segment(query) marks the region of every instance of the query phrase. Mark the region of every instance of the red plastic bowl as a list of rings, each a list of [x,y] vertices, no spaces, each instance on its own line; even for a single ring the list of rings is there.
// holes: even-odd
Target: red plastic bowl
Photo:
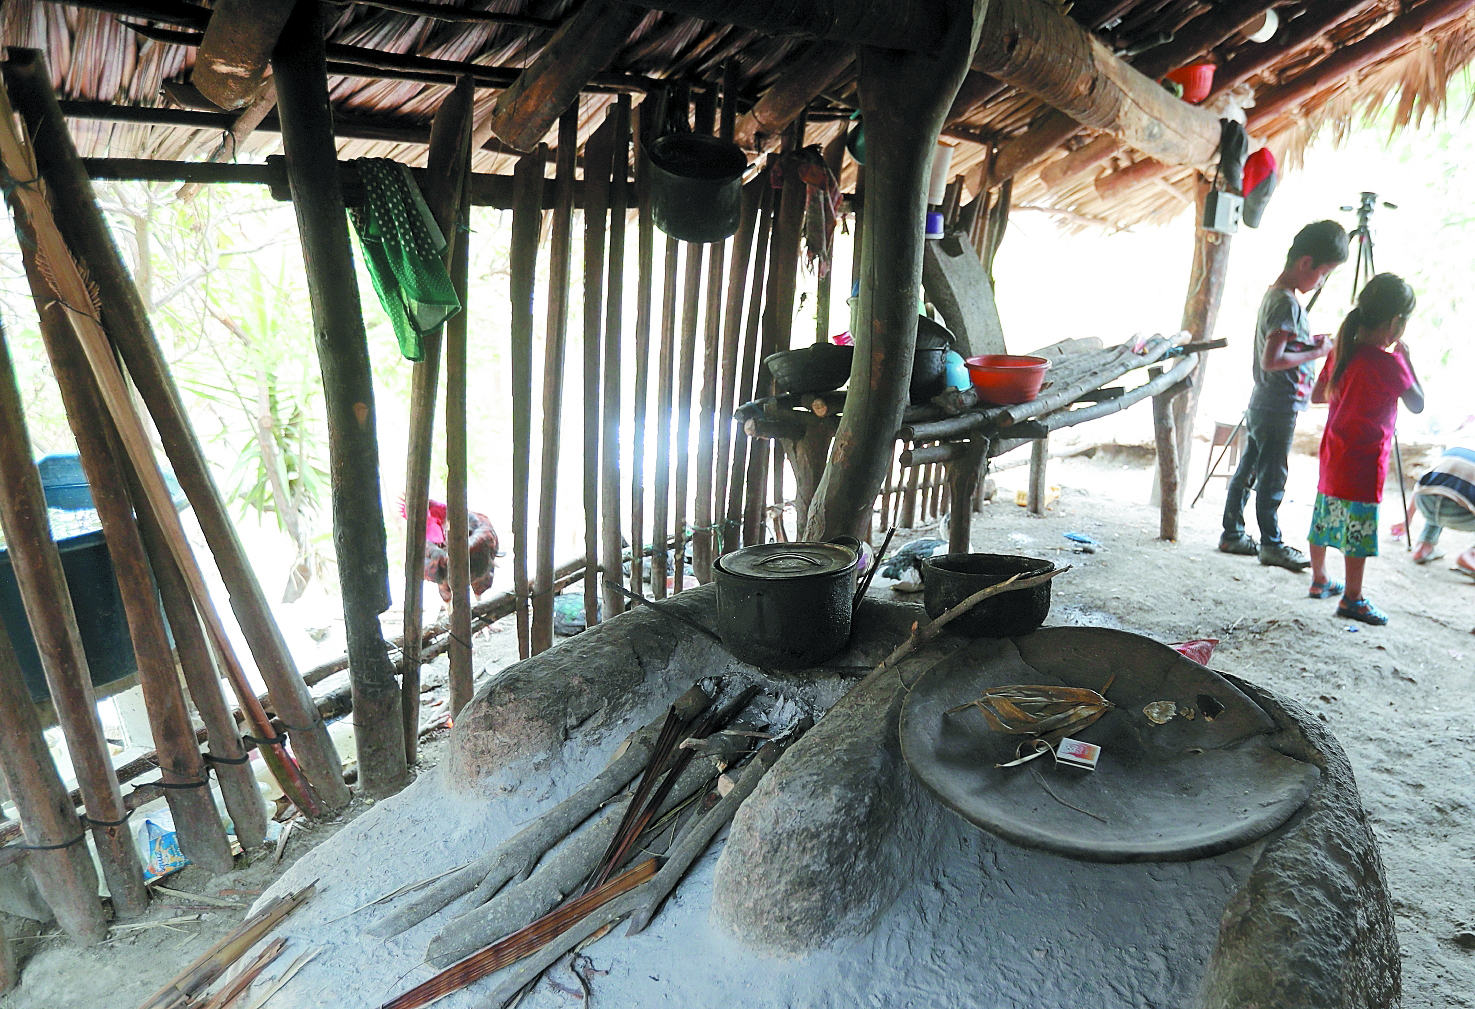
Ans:
[[[1024,355],[996,355],[979,356],[967,359],[966,364],[973,385],[982,401],[995,405],[1010,405],[1031,402],[1038,395],[1051,362],[1046,358]]]
[[[1216,67],[1211,63],[1195,63],[1168,72],[1166,78],[1182,85],[1183,91],[1182,99],[1191,104],[1197,104],[1205,99],[1211,91]]]

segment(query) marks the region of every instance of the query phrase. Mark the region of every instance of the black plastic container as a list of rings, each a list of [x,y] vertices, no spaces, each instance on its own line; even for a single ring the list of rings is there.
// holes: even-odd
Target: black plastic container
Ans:
[[[923,562],[924,606],[929,616],[935,618],[981,589],[998,584],[1015,575],[1028,576],[1047,573],[1055,568],[1051,561],[1021,556],[978,553],[956,553],[934,556]],[[1005,593],[986,599],[947,625],[948,630],[973,637],[1012,637],[1027,634],[1038,628],[1048,616],[1051,602],[1051,582],[1047,581],[1037,586]]]
[[[810,393],[829,392],[840,388],[850,377],[854,348],[850,346],[824,343],[818,343],[809,347],[775,353],[764,359],[781,392]]]
[[[713,567],[717,593],[717,631],[727,649],[739,659],[760,666],[781,670],[801,669],[821,663],[843,649],[850,639],[857,552],[846,543],[764,543],[719,557]]]
[[[741,210],[741,177],[747,167],[747,157],[736,144],[707,135],[688,133],[672,133],[654,140],[646,148],[650,172],[652,211],[655,225],[671,238],[694,243],[715,243],[731,237],[738,228]]]

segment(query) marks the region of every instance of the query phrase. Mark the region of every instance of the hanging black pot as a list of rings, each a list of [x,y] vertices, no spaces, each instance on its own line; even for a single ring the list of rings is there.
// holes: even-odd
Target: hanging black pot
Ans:
[[[746,154],[735,143],[706,135],[679,132],[667,134],[649,143],[646,148],[650,171],[652,208],[655,225],[666,234],[679,240],[696,243],[720,242],[733,235],[739,226],[742,195],[741,177],[748,166]]]

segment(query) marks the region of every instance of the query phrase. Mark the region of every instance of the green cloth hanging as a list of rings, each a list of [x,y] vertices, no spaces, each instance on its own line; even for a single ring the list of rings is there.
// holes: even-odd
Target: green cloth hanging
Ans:
[[[462,308],[443,260],[447,242],[430,211],[408,167],[389,159],[356,159],[356,164],[364,190],[363,206],[349,210],[373,285],[383,308],[392,323],[402,354],[411,361],[423,360],[422,335],[440,325]]]

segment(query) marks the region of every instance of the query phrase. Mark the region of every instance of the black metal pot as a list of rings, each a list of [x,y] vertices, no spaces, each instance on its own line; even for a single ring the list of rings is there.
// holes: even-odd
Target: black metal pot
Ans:
[[[1017,574],[1026,577],[1051,571],[1055,567],[1051,561],[1021,556],[978,553],[956,553],[934,556],[923,562],[924,608],[933,619],[979,590],[1000,583]],[[1048,615],[1051,599],[1051,582],[1047,581],[1035,587],[1008,592],[986,599],[948,625],[949,630],[974,637],[1012,637],[1027,634],[1038,628]]]
[[[850,638],[852,605],[855,590],[857,550],[846,541],[829,542],[769,543],[737,550],[718,559],[713,566],[717,595],[717,631],[726,647],[741,660],[772,669],[799,669],[820,664],[843,649]]]
[[[696,243],[720,242],[733,235],[738,228],[742,195],[741,177],[747,167],[747,157],[736,144],[712,136],[682,132],[665,135],[647,145],[654,222],[664,233],[679,240]]]
[[[953,336],[946,328],[926,317],[919,315],[917,337],[912,376],[909,388],[909,400],[914,405],[924,404],[946,389],[946,353],[953,348]]]

